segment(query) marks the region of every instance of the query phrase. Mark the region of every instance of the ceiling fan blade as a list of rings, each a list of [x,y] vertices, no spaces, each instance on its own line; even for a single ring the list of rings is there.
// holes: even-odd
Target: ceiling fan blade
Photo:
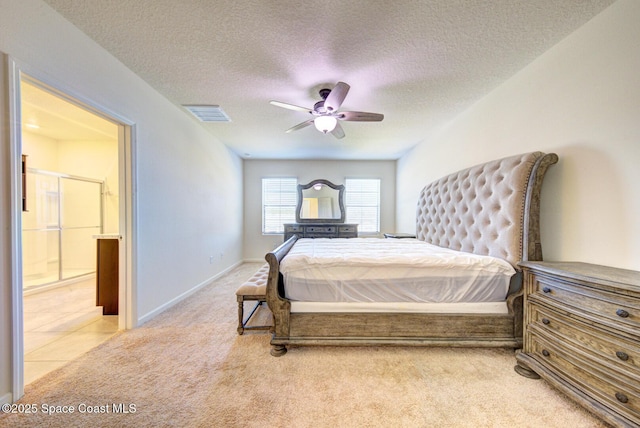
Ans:
[[[331,133],[335,138],[340,139],[344,138],[345,136],[344,130],[343,129],[339,123],[336,123],[336,127],[331,131]]]
[[[275,106],[284,108],[292,110],[305,112],[311,114],[312,114],[312,110],[308,108],[302,107],[295,105],[287,103],[272,100],[270,103],[271,104]]]
[[[360,112],[348,111],[346,112],[341,112],[335,115],[337,119],[347,121],[381,121],[385,118],[383,114],[364,112]]]
[[[337,111],[341,106],[349,91],[350,87],[349,85],[343,82],[338,82],[335,87],[331,90],[324,103],[325,109],[329,112]]]
[[[310,125],[314,122],[314,118],[310,120],[306,121],[294,126],[289,129],[285,131],[285,133],[289,133],[306,127]]]

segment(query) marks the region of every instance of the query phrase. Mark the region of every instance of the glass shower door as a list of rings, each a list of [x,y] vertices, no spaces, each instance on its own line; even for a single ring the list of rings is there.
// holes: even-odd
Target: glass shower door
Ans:
[[[27,206],[29,211],[23,213],[23,287],[27,288],[51,283],[92,273],[96,271],[96,241],[92,236],[102,233],[102,181],[69,176],[37,170],[27,171]]]
[[[101,233],[102,215],[102,183],[73,178],[61,177],[60,182],[61,208],[61,270],[60,279],[66,279],[95,272],[96,268],[96,241],[93,236]]]
[[[59,194],[58,177],[42,174],[27,173],[27,206],[30,210],[22,213],[22,230],[24,287],[45,284],[59,280],[60,263],[59,250],[60,245],[59,222]]]

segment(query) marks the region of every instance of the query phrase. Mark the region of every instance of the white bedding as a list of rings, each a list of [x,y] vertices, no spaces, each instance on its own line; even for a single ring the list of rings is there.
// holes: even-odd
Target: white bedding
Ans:
[[[299,239],[280,263],[280,270],[284,276],[285,295],[289,300],[307,302],[381,302],[450,303],[504,302],[508,291],[510,279],[515,272],[514,268],[505,260],[446,249],[413,239],[389,239],[367,238],[345,239]]]

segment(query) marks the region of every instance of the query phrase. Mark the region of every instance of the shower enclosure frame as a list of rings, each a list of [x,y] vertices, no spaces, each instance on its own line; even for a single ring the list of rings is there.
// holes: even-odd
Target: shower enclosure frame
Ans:
[[[25,172],[28,174],[37,174],[56,178],[57,184],[56,190],[57,194],[57,211],[56,215],[57,225],[52,227],[29,229],[23,227],[22,232],[46,232],[57,231],[57,252],[58,258],[57,279],[50,281],[32,285],[26,286],[26,269],[23,269],[23,286],[25,291],[37,290],[63,284],[69,281],[86,276],[90,275],[95,273],[95,266],[93,271],[65,277],[64,271],[63,250],[63,234],[64,230],[75,230],[99,227],[98,235],[104,233],[105,201],[105,181],[92,178],[28,167]],[[64,179],[96,184],[99,186],[99,224],[95,226],[63,227],[63,209],[62,180]],[[27,212],[35,204],[27,204]],[[29,192],[31,195],[34,189],[30,189]]]

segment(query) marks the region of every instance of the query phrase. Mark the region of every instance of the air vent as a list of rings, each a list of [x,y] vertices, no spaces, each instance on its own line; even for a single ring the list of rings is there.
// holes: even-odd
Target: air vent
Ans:
[[[202,122],[231,122],[230,118],[227,115],[218,105],[182,105]]]

